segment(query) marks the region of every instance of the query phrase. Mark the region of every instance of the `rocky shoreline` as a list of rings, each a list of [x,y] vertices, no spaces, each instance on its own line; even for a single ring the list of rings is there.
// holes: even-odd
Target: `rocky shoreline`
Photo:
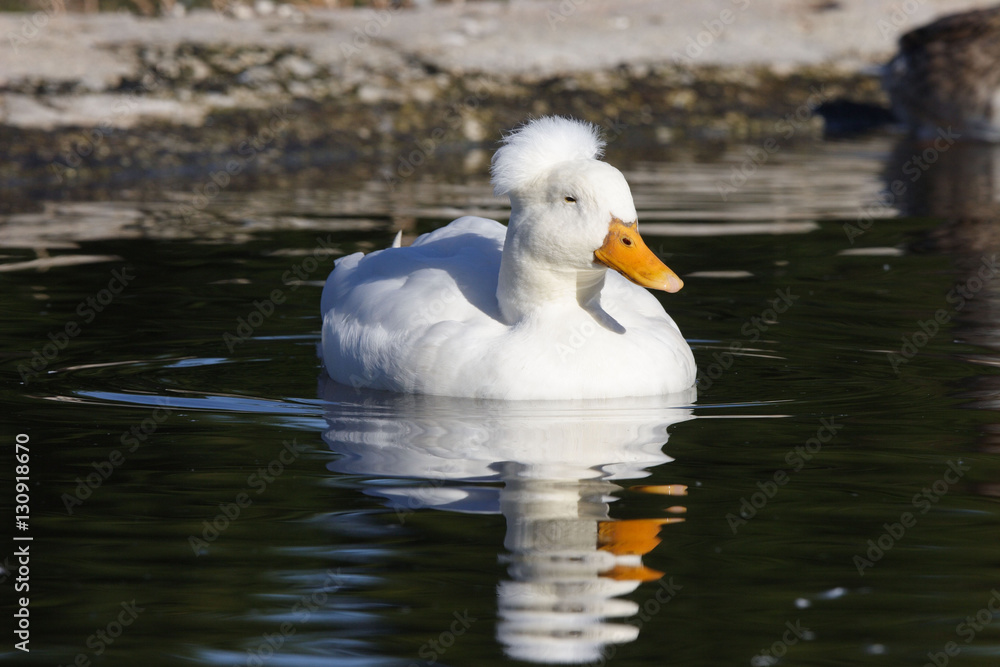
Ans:
[[[821,103],[844,99],[884,106],[876,67],[893,52],[897,34],[942,12],[975,4],[937,0],[894,2],[775,0],[712,0],[702,3],[635,1],[608,5],[581,0],[521,1],[436,5],[410,9],[302,10],[286,5],[267,15],[240,19],[204,10],[173,18],[145,19],[121,14],[84,16],[41,12],[30,15],[0,15],[0,31],[8,36],[8,55],[0,63],[0,138],[7,157],[0,164],[0,180],[40,189],[85,187],[95,182],[140,180],[152,173],[181,179],[190,170],[288,168],[298,164],[352,164],[390,181],[434,152],[495,140],[500,130],[520,123],[527,115],[568,114],[598,123],[611,136],[638,145],[694,140],[731,141],[792,132],[796,138],[817,136],[823,125],[811,112]]]

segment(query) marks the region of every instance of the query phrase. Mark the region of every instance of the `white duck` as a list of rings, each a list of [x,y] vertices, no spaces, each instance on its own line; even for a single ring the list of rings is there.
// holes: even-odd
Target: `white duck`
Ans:
[[[578,399],[670,394],[692,387],[697,373],[692,353],[675,323],[645,287],[677,292],[683,282],[648,249],[637,232],[637,215],[628,185],[620,171],[598,159],[604,146],[593,125],[556,116],[533,120],[505,138],[492,162],[492,180],[497,196],[509,195],[512,209],[508,226],[483,218],[466,216],[419,238],[408,248],[394,247],[364,255],[360,252],[339,259],[322,293],[322,354],[328,374],[339,383],[398,392],[495,399]]]

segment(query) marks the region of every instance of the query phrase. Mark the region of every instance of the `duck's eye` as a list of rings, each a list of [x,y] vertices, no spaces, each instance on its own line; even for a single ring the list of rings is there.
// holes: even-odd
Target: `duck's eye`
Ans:
[[[576,203],[576,198],[568,195],[564,197],[564,202],[569,203]]]

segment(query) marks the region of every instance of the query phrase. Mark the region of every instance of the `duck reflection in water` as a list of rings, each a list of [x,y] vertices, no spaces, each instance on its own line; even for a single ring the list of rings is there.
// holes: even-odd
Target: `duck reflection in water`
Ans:
[[[539,663],[587,663],[612,655],[615,644],[636,640],[640,628],[626,620],[643,612],[637,603],[623,598],[647,582],[657,582],[646,597],[662,608],[679,588],[666,574],[643,565],[642,558],[658,544],[661,527],[681,520],[683,509],[672,496],[685,495],[684,487],[633,485],[633,490],[664,495],[662,516],[617,521],[610,516],[610,504],[625,482],[649,476],[649,469],[673,460],[662,451],[669,426],[690,419],[695,390],[669,396],[592,401],[508,402],[407,395],[353,389],[321,378],[321,389],[328,426],[322,437],[340,457],[328,466],[337,473],[422,481],[426,484],[372,487],[371,493],[385,498],[397,511],[433,509],[467,513],[502,513],[506,520],[505,552],[500,555],[510,577],[498,583],[496,637],[509,657]]]

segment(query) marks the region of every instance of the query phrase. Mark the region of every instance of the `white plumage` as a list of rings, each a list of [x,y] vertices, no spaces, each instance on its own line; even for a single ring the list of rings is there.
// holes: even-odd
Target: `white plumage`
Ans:
[[[512,212],[508,227],[484,218],[464,217],[419,238],[410,246],[342,257],[328,279],[322,295],[322,354],[328,374],[339,383],[400,392],[501,399],[575,399],[667,394],[687,389],[694,383],[695,365],[688,343],[654,296],[606,267],[611,266],[643,284],[676,292],[682,282],[647,250],[635,231],[636,214],[627,184],[619,171],[596,159],[602,147],[594,126],[562,118],[541,118],[507,136],[492,162],[495,191],[511,196]],[[636,268],[631,264],[633,256],[662,268]]]
[[[588,123],[570,122],[560,117],[543,117],[504,137],[501,148],[493,156],[491,172],[495,196],[502,197],[522,189],[558,163],[574,160],[597,160],[603,155],[604,141],[600,138],[597,128]]]

